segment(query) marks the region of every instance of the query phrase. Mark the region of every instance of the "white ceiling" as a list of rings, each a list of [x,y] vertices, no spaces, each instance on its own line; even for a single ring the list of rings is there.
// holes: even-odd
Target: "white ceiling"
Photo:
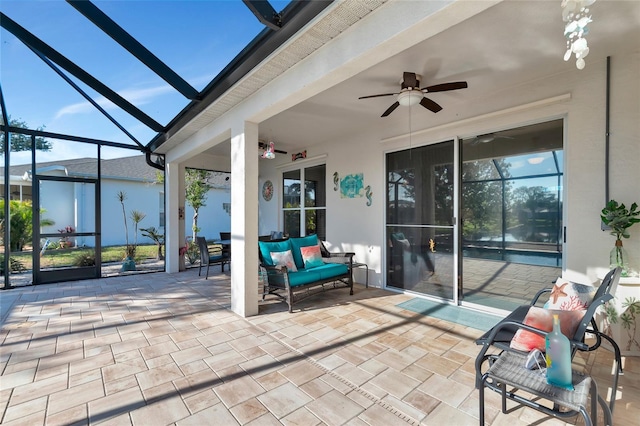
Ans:
[[[538,0],[534,1],[504,1],[466,21],[417,44],[349,79],[287,110],[260,123],[260,136],[277,142],[276,148],[295,152],[323,142],[338,140],[363,128],[376,128],[381,139],[407,133],[407,114],[401,106],[385,119],[379,116],[396,100],[393,96],[359,100],[359,96],[397,92],[403,71],[415,72],[423,76],[422,87],[452,81],[467,81],[470,88],[449,92],[436,93],[427,96],[444,107],[438,114],[439,123],[453,121],[460,117],[467,117],[476,104],[490,97],[508,96],[511,89],[523,85],[531,86],[535,91],[536,84],[551,75],[570,72],[585,72],[575,69],[575,56],[567,62],[562,60],[566,49],[561,15],[560,0]],[[598,0],[592,7],[593,21],[589,26],[588,42],[590,49],[586,67],[603,66],[606,56],[614,57],[640,49],[640,1]],[[412,110],[413,131],[433,126],[433,113],[417,105]],[[229,149],[228,143],[213,148],[211,152],[220,155]]]

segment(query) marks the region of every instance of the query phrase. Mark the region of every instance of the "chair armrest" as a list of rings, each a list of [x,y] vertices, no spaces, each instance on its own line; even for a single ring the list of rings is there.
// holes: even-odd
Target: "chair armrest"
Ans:
[[[539,290],[533,298],[530,303],[530,306],[535,306],[538,301],[538,300],[543,294],[552,292],[552,289],[550,288],[544,288],[546,289]]]
[[[534,333],[544,337],[550,332],[542,330],[526,324],[520,322],[514,321],[503,321],[494,326],[486,340],[482,343],[486,347],[491,346],[495,340],[498,333],[502,330],[506,328],[513,329],[523,329]],[[586,350],[590,347],[583,342],[573,340],[569,338],[570,347],[580,350]]]

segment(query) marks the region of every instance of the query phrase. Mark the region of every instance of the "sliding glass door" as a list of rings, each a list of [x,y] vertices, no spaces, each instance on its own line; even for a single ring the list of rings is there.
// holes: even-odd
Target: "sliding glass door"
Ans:
[[[446,142],[387,154],[386,161],[387,194],[386,215],[387,265],[387,287],[401,289],[445,299],[454,299],[455,280],[454,247],[454,141]]]

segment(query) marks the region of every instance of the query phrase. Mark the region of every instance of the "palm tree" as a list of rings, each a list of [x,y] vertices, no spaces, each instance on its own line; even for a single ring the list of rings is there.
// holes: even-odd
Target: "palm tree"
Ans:
[[[158,249],[157,256],[157,260],[163,260],[164,258],[162,251],[162,246],[164,243],[164,234],[159,231],[154,227],[152,226],[148,228],[141,228],[141,235],[151,239],[156,243]]]

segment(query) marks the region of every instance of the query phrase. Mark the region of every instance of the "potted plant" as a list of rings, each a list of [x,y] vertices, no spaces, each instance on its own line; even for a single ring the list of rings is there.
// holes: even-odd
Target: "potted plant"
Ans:
[[[127,198],[126,192],[119,191],[116,196],[122,207],[123,216],[125,233],[125,256],[122,265],[122,271],[132,271],[136,270],[135,261],[135,257],[137,245],[138,224],[147,216],[143,213],[135,210],[131,211],[131,219],[134,223],[135,227],[134,232],[134,244],[129,244],[127,215],[124,202]]]
[[[640,210],[638,210],[638,205],[634,202],[628,209],[624,204],[620,204],[614,200],[610,200],[602,210],[601,215],[602,222],[610,228],[610,234],[616,237],[615,245],[610,254],[610,267],[613,268],[619,266],[622,268],[622,275],[627,276],[630,271],[628,261],[628,256],[622,244],[622,238],[630,238],[628,230],[633,224],[640,222]]]
[[[74,241],[70,238],[69,234],[75,233],[75,229],[70,225],[69,225],[62,229],[57,230],[62,236],[59,241],[61,249],[62,248],[72,248],[74,245]]]

